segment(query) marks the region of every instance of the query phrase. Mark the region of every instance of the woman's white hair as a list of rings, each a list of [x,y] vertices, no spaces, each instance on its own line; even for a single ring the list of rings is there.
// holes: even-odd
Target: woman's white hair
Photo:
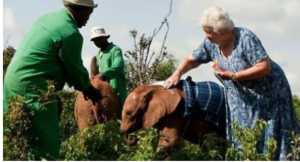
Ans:
[[[223,8],[219,7],[212,7],[210,8],[209,8],[204,11],[200,21],[200,25],[210,27],[214,30],[212,31],[218,33],[222,30],[224,30],[228,31],[233,30],[234,26],[234,24],[229,15]]]

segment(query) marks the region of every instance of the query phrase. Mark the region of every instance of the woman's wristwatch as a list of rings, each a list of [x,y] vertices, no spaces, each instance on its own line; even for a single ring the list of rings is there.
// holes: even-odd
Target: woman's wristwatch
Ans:
[[[237,77],[236,78],[236,73],[234,73],[231,78],[232,81],[236,81]]]

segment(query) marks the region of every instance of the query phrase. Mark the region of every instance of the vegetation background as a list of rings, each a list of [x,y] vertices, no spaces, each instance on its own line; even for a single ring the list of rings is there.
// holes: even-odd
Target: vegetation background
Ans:
[[[41,98],[47,98],[47,95],[58,95],[62,99],[63,109],[60,119],[61,151],[61,156],[59,160],[63,161],[86,160],[123,160],[138,161],[159,160],[167,158],[156,153],[163,150],[163,148],[157,148],[158,135],[154,127],[148,130],[142,130],[138,132],[139,141],[137,146],[133,147],[128,147],[124,142],[123,135],[119,130],[119,121],[112,121],[104,125],[102,124],[85,130],[84,133],[79,133],[74,117],[73,109],[77,94],[77,91],[70,88],[66,88],[59,92],[50,91],[52,86],[49,81],[49,92],[41,94]],[[167,79],[177,67],[178,62],[168,50],[165,44],[169,30],[168,16],[172,13],[170,6],[170,11],[158,28],[154,30],[152,35],[148,36],[144,34],[140,34],[135,30],[129,31],[133,44],[133,49],[126,51],[124,55],[126,62],[126,68],[125,66],[128,92],[132,91],[136,86],[146,83],[163,80]],[[182,142],[181,149],[172,151],[171,158],[165,160],[257,160],[272,160],[276,146],[276,142],[272,138],[268,142],[268,152],[264,155],[257,152],[255,146],[260,136],[266,125],[266,121],[258,120],[256,126],[251,129],[237,127],[237,123],[232,123],[232,132],[238,136],[242,145],[242,149],[233,147],[228,149],[225,153],[218,143],[222,141],[213,134],[207,135],[204,144],[200,147],[185,141]],[[33,140],[31,129],[31,118],[33,114],[28,111],[28,107],[23,101],[23,96],[15,96],[10,99],[10,108],[3,116],[3,128],[9,128],[10,132],[4,129],[3,136],[3,160],[28,160],[27,150],[35,149],[30,146],[30,141]],[[296,135],[291,132],[291,136],[292,140],[291,144],[293,151],[288,155],[287,160],[300,160],[300,135]],[[16,51],[14,47],[5,45],[3,52],[3,79],[5,76],[6,70]],[[164,38],[160,50],[155,52],[151,49],[151,45],[155,37],[164,26],[166,28]],[[298,96],[294,95],[293,100],[299,122],[300,124],[300,100]],[[84,149],[80,141],[84,137]]]
[[[134,161],[147,160],[158,160],[166,157],[160,157],[156,154],[157,146],[158,137],[155,129],[143,130],[138,133],[139,141],[137,146],[133,147],[128,147],[124,142],[123,135],[119,130],[119,125],[117,121],[110,122],[104,125],[102,124],[86,130],[84,134],[79,133],[74,117],[73,110],[77,92],[72,89],[64,89],[63,91],[50,93],[60,95],[63,105],[63,110],[60,118],[61,150],[61,158],[56,160],[68,161],[71,160],[130,160]],[[218,139],[215,135],[211,134],[206,137],[205,143],[201,148],[184,140],[181,149],[173,151],[171,157],[173,158],[168,160],[226,160],[264,160],[272,160],[276,146],[276,141],[271,139],[269,142],[269,149],[266,155],[259,154],[256,149],[255,145],[266,125],[265,121],[257,121],[257,125],[254,129],[241,128],[237,127],[236,123],[233,123],[233,130],[239,137],[243,145],[243,149],[234,148],[229,148],[224,156],[222,149],[218,144],[222,139]],[[173,56],[166,51],[166,47],[163,48],[161,55],[157,54],[153,54],[154,60],[147,62],[145,56],[151,56],[151,53],[144,53],[151,44],[151,37],[147,37],[143,34],[136,45],[136,49],[125,53],[126,60],[127,84],[129,92],[138,85],[157,80],[164,80],[174,71],[178,62]],[[27,105],[22,102],[22,96],[10,97],[11,109],[4,114],[4,128],[8,127],[12,131],[4,132],[3,150],[4,156],[4,160],[27,160],[27,150],[32,149],[30,146],[31,134],[31,127],[30,119],[33,114],[27,111]],[[291,134],[293,150],[289,155],[288,160],[300,160],[299,154],[300,150],[299,146],[300,140],[300,136]],[[3,51],[3,76],[5,76],[6,69],[16,50],[11,46],[7,46]],[[300,121],[300,101],[298,96],[294,95],[293,99],[299,123]],[[81,148],[80,137],[85,136],[85,148]],[[137,32],[133,30],[130,32],[135,40]],[[41,98],[45,97],[49,93],[41,94]]]

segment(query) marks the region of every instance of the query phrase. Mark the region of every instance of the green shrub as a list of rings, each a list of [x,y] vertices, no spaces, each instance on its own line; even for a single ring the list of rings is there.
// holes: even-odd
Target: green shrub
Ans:
[[[138,132],[136,134],[139,140],[137,145],[133,147],[131,147],[125,146],[122,153],[120,155],[118,159],[118,160],[125,161],[129,160],[130,161],[146,161],[155,160],[158,158],[155,156],[155,152],[157,145],[158,140],[157,131],[155,128],[151,128],[147,130],[141,130]]]
[[[289,132],[291,133],[291,144],[292,152],[288,154],[285,160],[299,161],[300,159],[300,134],[295,134],[294,130],[293,132]]]
[[[242,149],[235,147],[228,148],[226,155],[226,159],[229,160],[239,160],[237,161],[246,160],[260,160],[258,161],[265,160],[273,160],[277,146],[277,142],[272,138],[268,140],[267,145],[267,154],[261,154],[257,152],[256,145],[259,140],[260,140],[262,132],[263,132],[267,124],[265,121],[259,119],[259,120],[256,121],[256,125],[252,128],[240,127],[237,122],[233,122],[232,125],[231,123],[232,127],[231,133],[237,136],[237,139],[241,144]]]
[[[61,159],[64,160],[84,160],[82,161],[89,160],[115,160],[119,157],[119,153],[122,152],[121,150],[124,145],[123,139],[119,130],[117,122],[109,122],[105,124],[100,124],[95,126],[91,128],[87,128],[82,132],[77,133],[62,143],[61,150]]]
[[[298,96],[294,95],[293,96],[293,102],[295,109],[296,114],[298,119],[298,123],[300,123],[300,100]]]
[[[60,121],[61,141],[62,141],[61,152],[61,160],[104,160],[141,161],[158,160],[161,158],[156,155],[156,150],[160,151],[162,148],[157,148],[158,137],[156,129],[152,128],[148,130],[141,130],[135,134],[139,137],[138,146],[129,147],[124,143],[123,134],[119,130],[119,123],[116,121],[112,121],[105,124],[101,124],[91,128],[86,129],[83,133],[79,133],[74,117],[74,108],[77,92],[73,90],[64,90],[55,94],[59,95],[63,103],[63,108]],[[268,141],[267,154],[260,154],[256,149],[256,145],[261,136],[266,126],[266,122],[259,119],[253,129],[239,127],[237,122],[232,123],[232,133],[238,136],[238,140],[241,144],[241,148],[231,147],[225,151],[223,147],[224,140],[217,138],[215,134],[206,135],[203,144],[199,149],[198,145],[192,144],[187,141],[182,141],[181,149],[172,151],[170,160],[225,160],[223,159],[232,160],[273,160],[276,148],[276,142],[273,138]],[[30,143],[33,138],[31,120],[34,114],[30,110],[28,106],[24,102],[24,97],[19,96],[9,97],[10,106],[3,116],[4,123],[3,142],[3,156],[4,160],[29,160],[28,151],[32,150]],[[291,140],[292,152],[288,155],[286,160],[299,160],[300,148],[299,149],[300,140],[300,136],[291,132]],[[40,102],[47,102],[48,95],[53,95],[51,83],[49,86],[50,92],[45,93],[37,92],[41,94]],[[294,97],[294,103],[298,117],[300,116],[299,111],[299,99]]]
[[[77,91],[73,90],[63,90],[57,93],[57,94],[60,98],[62,102],[62,112],[61,112],[59,125],[60,129],[60,134],[61,142],[62,142],[69,138],[70,136],[75,134],[78,133],[78,128],[75,120],[74,111],[74,107],[77,95],[78,94]]]
[[[217,135],[213,133],[211,134],[205,134],[203,143],[199,149],[199,145],[193,144],[187,141],[183,141],[181,149],[176,151],[172,153],[172,159],[181,161],[184,160],[224,160],[225,158],[224,156],[225,152],[225,144],[226,140],[223,139],[216,136]]]
[[[3,160],[28,160],[28,151],[31,149],[30,144],[32,140],[34,140],[33,136],[32,125],[31,121],[34,115],[30,110],[28,106],[24,102],[25,98],[21,96],[15,96],[8,98],[9,104],[10,102],[8,109],[4,112],[3,117],[3,154]]]

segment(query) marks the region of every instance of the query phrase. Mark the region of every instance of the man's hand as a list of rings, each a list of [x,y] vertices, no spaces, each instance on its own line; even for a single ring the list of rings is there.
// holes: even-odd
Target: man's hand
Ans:
[[[94,76],[92,76],[91,75],[90,80],[92,80],[96,77]]]
[[[94,85],[90,85],[86,90],[82,91],[84,98],[87,101],[89,98],[92,102],[94,106],[95,104],[95,107],[102,98],[103,98],[100,91],[97,89],[92,86]]]
[[[95,77],[100,78],[98,79],[104,80],[104,76],[100,73],[95,76]]]
[[[107,81],[104,76],[100,73],[98,74],[93,78],[98,78],[102,80],[103,81]]]

